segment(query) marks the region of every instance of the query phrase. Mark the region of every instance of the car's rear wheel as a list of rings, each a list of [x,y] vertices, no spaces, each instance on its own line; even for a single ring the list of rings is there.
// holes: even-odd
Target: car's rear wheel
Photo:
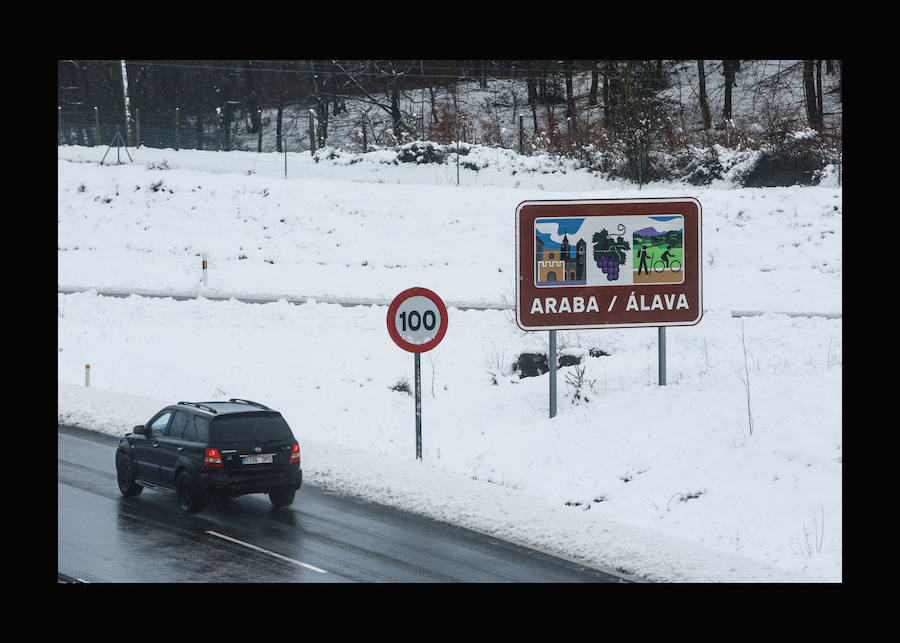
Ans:
[[[120,491],[125,497],[134,497],[138,495],[143,491],[143,487],[135,482],[135,467],[131,458],[123,453],[119,452],[116,457],[117,480]]]
[[[179,506],[184,513],[189,514],[198,512],[203,507],[204,501],[204,496],[201,490],[197,488],[190,473],[186,471],[182,471],[178,476],[176,482],[176,495]]]
[[[268,493],[269,498],[274,507],[279,509],[290,505],[293,503],[295,496],[295,489],[288,488],[272,489]]]

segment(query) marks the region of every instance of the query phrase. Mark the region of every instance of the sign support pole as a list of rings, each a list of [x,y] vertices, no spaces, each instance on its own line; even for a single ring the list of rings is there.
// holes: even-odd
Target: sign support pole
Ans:
[[[666,329],[663,325],[658,328],[658,371],[659,385],[661,386],[666,385],[666,338],[665,331]]]
[[[421,380],[420,357],[420,353],[414,353],[415,402],[416,444],[416,459],[421,461],[422,457],[421,417]]]
[[[549,414],[551,418],[555,417],[557,410],[557,353],[556,330],[549,330],[549,372],[550,376],[549,383],[549,406],[550,410]]]

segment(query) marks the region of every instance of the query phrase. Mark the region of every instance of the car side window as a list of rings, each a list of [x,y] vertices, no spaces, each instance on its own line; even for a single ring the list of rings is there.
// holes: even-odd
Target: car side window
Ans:
[[[204,443],[209,443],[209,432],[210,420],[207,418],[195,416],[194,421],[197,437],[197,441]]]
[[[167,411],[160,415],[150,424],[151,434],[154,439],[158,439],[164,437],[166,428],[173,412]]]
[[[181,439],[188,420],[187,414],[182,411],[176,411],[168,430],[167,437]]]
[[[196,416],[192,416],[187,419],[184,431],[183,438],[185,440],[196,442],[197,440],[197,435],[195,427]]]

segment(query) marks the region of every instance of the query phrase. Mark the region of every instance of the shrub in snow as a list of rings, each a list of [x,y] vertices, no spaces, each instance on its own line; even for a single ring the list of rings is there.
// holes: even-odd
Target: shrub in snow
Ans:
[[[816,185],[829,160],[824,150],[814,148],[802,140],[792,140],[782,145],[762,149],[753,167],[742,178],[741,184],[745,187],[784,187],[794,185]]]
[[[398,149],[397,156],[397,160],[402,163],[443,163],[446,156],[446,152],[443,146],[427,141],[414,141],[403,145]]]
[[[816,185],[822,178],[824,169],[831,163],[836,162],[837,158],[831,139],[808,127],[804,127],[776,136],[771,137],[769,143],[761,147],[753,165],[743,175],[740,182],[745,187],[784,187],[794,185]]]
[[[673,167],[676,175],[689,184],[698,186],[708,185],[714,180],[722,180],[724,168],[714,147],[701,148],[689,147],[678,151],[673,158]]]
[[[519,356],[512,366],[512,370],[518,374],[519,378],[540,376],[549,371],[549,360],[547,355],[542,353],[526,353],[519,354]],[[563,368],[580,364],[581,360],[580,356],[563,354],[558,356],[557,363],[558,368]]]
[[[549,364],[547,355],[540,353],[522,353],[514,363],[512,367],[513,371],[518,373],[519,378],[539,376],[549,371]]]

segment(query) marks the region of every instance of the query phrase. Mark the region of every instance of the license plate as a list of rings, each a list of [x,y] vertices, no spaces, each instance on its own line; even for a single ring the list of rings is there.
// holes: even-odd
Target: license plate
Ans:
[[[242,463],[246,465],[259,464],[269,463],[273,463],[273,454],[263,454],[265,455],[242,456]]]

